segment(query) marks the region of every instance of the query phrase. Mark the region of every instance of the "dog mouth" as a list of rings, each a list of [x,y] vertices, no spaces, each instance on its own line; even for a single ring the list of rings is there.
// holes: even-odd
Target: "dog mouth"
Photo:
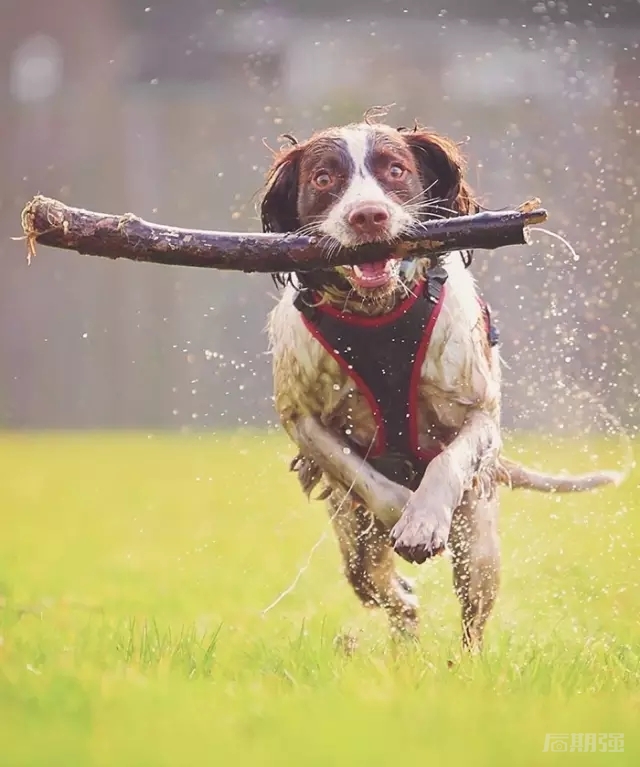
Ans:
[[[353,288],[361,295],[371,297],[387,293],[395,289],[399,272],[400,262],[392,253],[384,260],[343,267],[343,273]]]
[[[353,265],[350,276],[352,284],[359,289],[373,289],[383,287],[395,277],[395,259],[389,258],[384,261],[371,262],[358,265]]]

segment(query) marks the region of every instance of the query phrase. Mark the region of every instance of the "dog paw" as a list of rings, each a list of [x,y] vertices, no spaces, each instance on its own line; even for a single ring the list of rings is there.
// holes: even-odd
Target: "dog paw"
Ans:
[[[431,558],[441,554],[445,551],[449,532],[449,525],[446,520],[429,514],[424,511],[411,511],[407,509],[401,518],[391,530],[391,542],[396,553],[408,562],[420,564]]]

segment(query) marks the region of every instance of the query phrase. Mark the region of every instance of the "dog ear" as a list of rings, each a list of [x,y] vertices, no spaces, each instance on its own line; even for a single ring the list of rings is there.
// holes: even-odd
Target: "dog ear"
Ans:
[[[302,150],[299,145],[294,145],[281,153],[276,159],[267,176],[265,191],[261,205],[261,219],[263,232],[285,233],[294,231],[300,227],[297,210],[298,187],[299,183],[298,179]]]
[[[413,153],[421,175],[427,199],[434,199],[433,212],[439,216],[450,217],[456,215],[466,215],[478,212],[479,207],[471,189],[464,178],[465,163],[464,158],[457,145],[449,139],[416,126],[411,129],[398,129]]]

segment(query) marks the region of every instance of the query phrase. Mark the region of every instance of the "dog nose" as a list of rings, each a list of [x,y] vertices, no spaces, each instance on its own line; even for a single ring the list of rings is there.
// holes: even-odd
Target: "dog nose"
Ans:
[[[351,210],[348,216],[348,223],[358,234],[367,235],[378,235],[386,229],[390,218],[388,210],[383,205],[367,203],[359,205]]]

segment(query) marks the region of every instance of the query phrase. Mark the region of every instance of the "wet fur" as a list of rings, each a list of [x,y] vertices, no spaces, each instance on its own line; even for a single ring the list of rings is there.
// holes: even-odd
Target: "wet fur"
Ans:
[[[428,264],[417,263],[388,292],[370,297],[357,294],[342,267],[274,278],[285,290],[269,318],[268,329],[273,362],[275,405],[285,430],[300,451],[292,464],[307,495],[321,484],[344,562],[346,576],[363,605],[384,607],[394,630],[416,634],[418,622],[417,599],[394,566],[394,552],[408,560],[419,563],[449,548],[452,555],[455,591],[461,603],[463,643],[478,649],[499,587],[498,484],[556,492],[586,490],[615,481],[614,475],[605,473],[566,478],[538,474],[501,457],[500,421],[501,377],[499,351],[488,343],[475,282],[461,253],[451,253],[442,262],[449,275],[444,302],[421,370],[419,429],[422,448],[445,447],[429,465],[420,486],[413,492],[385,478],[350,452],[343,431],[348,419],[351,439],[365,450],[374,438],[375,424],[369,407],[353,382],[307,330],[293,303],[297,290],[311,290],[346,311],[373,314],[388,312],[421,277]],[[479,208],[464,177],[464,160],[455,142],[423,128],[393,130],[389,126],[364,124],[331,129],[284,149],[275,159],[267,180],[261,211],[264,231],[276,232],[311,231],[300,216],[305,190],[304,162],[311,152],[319,152],[344,130],[379,132],[371,141],[389,142],[411,167],[411,185],[417,180],[428,199],[418,212],[417,219],[474,213]],[[402,203],[402,195],[391,190],[389,196]]]

